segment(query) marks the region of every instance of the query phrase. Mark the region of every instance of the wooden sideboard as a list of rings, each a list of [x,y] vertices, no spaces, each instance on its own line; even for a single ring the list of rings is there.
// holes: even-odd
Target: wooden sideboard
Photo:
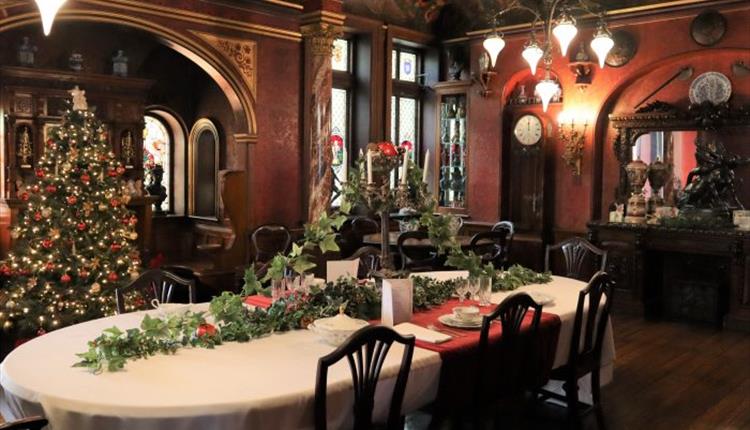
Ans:
[[[607,269],[617,282],[616,299],[618,307],[642,310],[647,318],[661,318],[710,322],[720,326],[750,331],[750,233],[733,230],[703,230],[668,228],[659,226],[593,222],[588,224],[590,241],[609,251]]]

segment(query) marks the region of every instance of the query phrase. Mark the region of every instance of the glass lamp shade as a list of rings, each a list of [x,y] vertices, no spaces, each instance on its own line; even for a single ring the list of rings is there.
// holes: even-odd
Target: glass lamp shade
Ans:
[[[50,34],[56,15],[60,9],[67,0],[35,0],[40,12],[44,33],[46,37]]]
[[[566,56],[568,48],[575,37],[578,31],[572,18],[568,17],[567,15],[563,15],[558,21],[552,32],[560,44],[560,48],[563,56]]]
[[[559,86],[556,81],[552,80],[548,74],[546,77],[537,84],[535,90],[541,99],[543,107],[543,111],[547,112],[550,101],[555,94],[559,91]]]
[[[522,53],[522,57],[526,60],[530,67],[532,75],[536,75],[537,66],[540,60],[543,56],[543,50],[541,49],[536,41],[532,39],[527,44],[524,49]]]
[[[491,67],[494,68],[499,54],[505,46],[505,42],[501,36],[496,32],[494,32],[486,37],[483,43],[483,46],[488,53],[490,57],[491,63]]]
[[[614,41],[611,36],[608,30],[604,27],[600,27],[596,34],[591,42],[591,46],[598,58],[599,62],[600,68],[604,68],[606,58],[608,54],[614,46]]]

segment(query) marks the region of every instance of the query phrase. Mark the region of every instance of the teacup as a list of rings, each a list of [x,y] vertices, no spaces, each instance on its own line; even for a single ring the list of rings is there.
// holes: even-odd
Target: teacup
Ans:
[[[474,306],[459,306],[453,308],[453,314],[456,319],[461,321],[468,322],[472,322],[477,320],[480,316],[480,311],[478,307]]]
[[[185,311],[190,307],[186,304],[176,303],[162,303],[157,299],[153,299],[151,302],[152,307],[157,310],[158,310],[161,315],[165,316]]]

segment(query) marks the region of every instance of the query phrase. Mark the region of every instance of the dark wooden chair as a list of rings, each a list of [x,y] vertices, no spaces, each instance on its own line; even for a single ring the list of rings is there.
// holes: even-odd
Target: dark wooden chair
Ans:
[[[363,239],[365,235],[376,233],[380,231],[379,223],[373,219],[365,216],[356,216],[347,220],[339,231],[340,235],[339,245],[341,256],[345,258],[349,257],[355,252],[364,246]]]
[[[279,253],[284,253],[288,251],[292,241],[291,233],[285,226],[277,224],[266,224],[258,227],[251,233],[250,238],[253,254],[253,260],[257,263],[264,263],[270,261],[273,257]]]
[[[408,231],[400,234],[397,241],[397,248],[401,258],[401,269],[415,272],[436,270],[443,266],[441,259],[437,253],[437,249],[430,244],[428,232],[423,231]]]
[[[48,425],[48,420],[44,418],[40,417],[29,417],[6,423],[0,425],[0,430],[41,430]]]
[[[498,269],[506,267],[508,259],[508,230],[502,229],[495,231],[487,231],[478,233],[473,236],[470,242],[470,250],[481,257],[483,264],[491,263]]]
[[[150,293],[161,303],[171,303],[176,289],[186,291],[188,303],[195,303],[196,299],[196,291],[195,280],[182,278],[170,272],[158,269],[152,269],[143,273],[135,280],[125,287],[115,289],[115,293],[117,312],[121,314],[126,312],[126,308],[124,295],[130,291],[139,290],[145,290]]]
[[[533,391],[537,389],[537,378],[534,377],[539,368],[538,363],[541,358],[537,349],[538,342],[537,337],[542,311],[542,305],[536,303],[527,293],[517,293],[506,298],[489,314],[483,317],[478,353],[479,359],[475,397],[476,417],[483,417],[488,411],[499,409],[489,407],[500,400],[502,406],[513,406],[508,408],[514,416],[519,411],[518,404],[523,402],[524,393],[528,390]],[[489,344],[489,334],[491,326],[498,319],[503,331],[498,345],[493,346]],[[529,327],[522,332],[522,325],[530,309],[534,311]]]
[[[381,269],[381,253],[380,249],[370,246],[366,246],[360,248],[347,258],[347,260],[359,260],[358,274],[357,275],[359,279],[363,279],[370,278],[373,274]]]
[[[512,247],[515,231],[515,227],[512,221],[501,221],[493,225],[491,231],[502,231],[504,230],[508,232],[506,243],[506,260],[504,263],[504,268],[506,268],[511,264],[510,259]]]
[[[558,250],[563,252],[565,270],[563,276],[580,280],[587,281],[593,272],[606,270],[607,256],[607,251],[599,248],[595,246],[585,239],[578,237],[573,237],[554,245],[547,245],[545,255],[545,271],[551,271],[552,267],[550,259],[551,253]],[[587,266],[593,261],[596,268],[595,270],[587,270]],[[599,264],[596,264],[596,260],[599,260]]]
[[[388,430],[403,429],[404,422],[401,413],[401,407],[404,397],[416,339],[412,336],[402,336],[390,328],[383,326],[368,326],[356,332],[342,345],[331,353],[319,359],[316,382],[315,397],[315,430],[327,430],[327,405],[326,407],[328,369],[346,356],[352,375],[354,398],[354,419],[353,430],[373,429],[372,413],[374,408],[375,394],[382,366],[392,344],[396,342],[404,345],[403,357],[392,395],[386,426]]]
[[[572,335],[570,343],[571,347],[567,364],[552,370],[551,379],[564,381],[565,396],[544,390],[539,390],[542,398],[552,398],[565,402],[571,424],[579,425],[581,416],[595,411],[600,428],[604,428],[603,414],[601,409],[600,378],[601,359],[603,345],[613,301],[613,295],[614,283],[607,273],[599,271],[592,278],[585,289],[579,293]],[[578,380],[587,374],[591,374],[591,389],[593,404],[589,405],[579,402],[578,389]],[[580,345],[580,348],[574,348],[573,345]]]

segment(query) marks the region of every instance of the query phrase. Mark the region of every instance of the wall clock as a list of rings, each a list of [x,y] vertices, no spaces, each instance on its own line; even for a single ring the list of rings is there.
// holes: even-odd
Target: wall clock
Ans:
[[[513,130],[514,137],[523,145],[530,146],[537,144],[542,138],[543,128],[541,120],[536,115],[527,114],[519,118],[516,123]]]

